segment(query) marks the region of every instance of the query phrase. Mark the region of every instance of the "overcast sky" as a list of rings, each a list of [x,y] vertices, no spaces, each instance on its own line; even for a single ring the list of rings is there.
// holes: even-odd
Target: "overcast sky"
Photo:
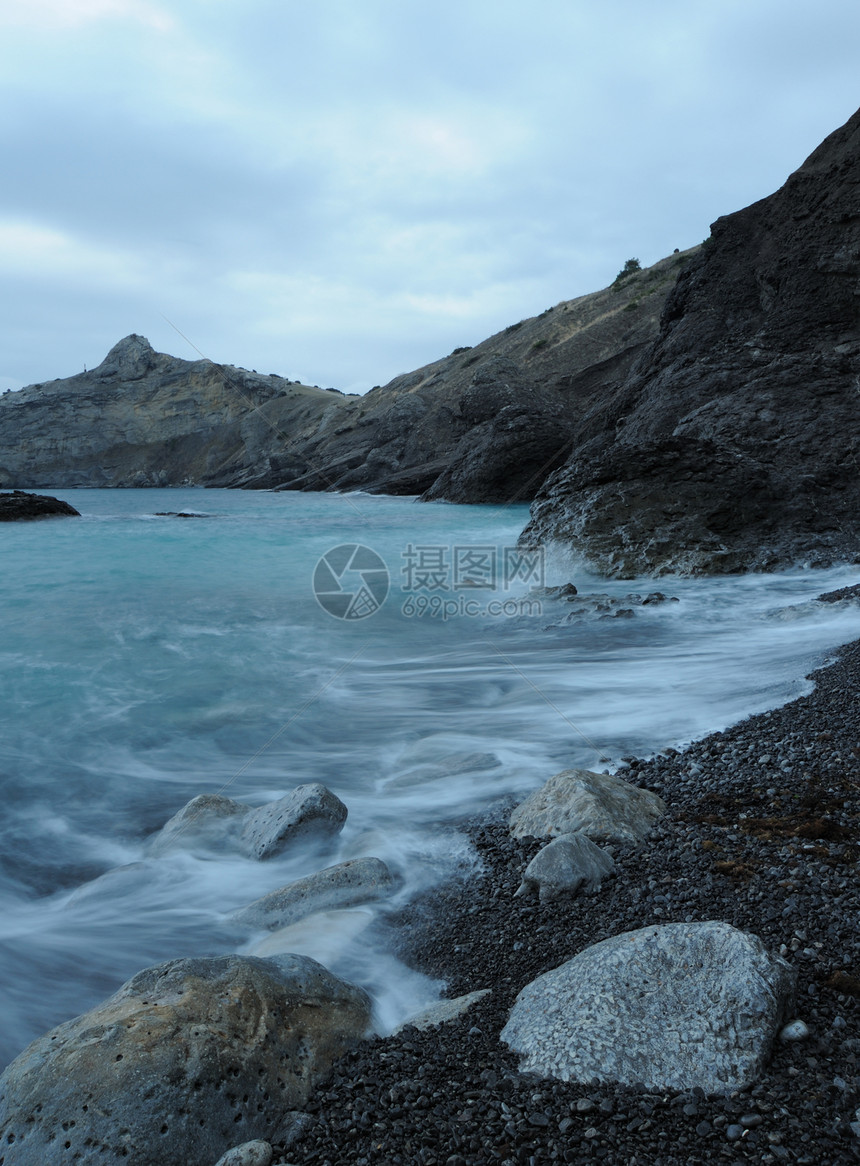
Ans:
[[[349,391],[363,391],[565,299],[606,286],[630,256],[646,265],[704,239],[712,221],[776,190],[817,144],[860,106],[860,4],[853,0],[373,0],[0,0],[0,128],[3,164],[0,188],[0,390],[93,368],[120,337],[141,332],[157,349],[192,359],[198,355]]]

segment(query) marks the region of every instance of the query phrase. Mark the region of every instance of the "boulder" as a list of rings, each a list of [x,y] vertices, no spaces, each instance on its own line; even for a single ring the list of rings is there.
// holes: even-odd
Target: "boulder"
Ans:
[[[239,822],[249,813],[249,806],[219,795],[202,794],[192,799],[170,819],[148,843],[148,849],[151,854],[157,855],[180,846],[188,846],[192,843],[216,843],[238,833]]]
[[[515,894],[539,893],[541,901],[548,901],[566,895],[574,895],[582,885],[586,891],[599,891],[603,878],[615,871],[615,864],[611,855],[597,846],[583,833],[563,834],[541,849],[525,869],[521,886]]]
[[[106,1001],[33,1042],[0,1076],[0,1142],[16,1166],[38,1166],[62,1160],[85,1165],[121,1160],[129,1166],[210,1166],[239,1139],[282,1141],[285,1111],[304,1106],[316,1083],[326,1075],[334,1061],[362,1039],[370,1026],[370,1000],[362,990],[340,980],[308,957],[289,955],[270,960],[235,956],[177,960],[143,970]]]
[[[233,919],[243,925],[272,930],[295,923],[317,912],[351,907],[385,898],[391,894],[396,885],[396,881],[386,865],[378,858],[366,857],[346,861],[295,881],[260,898],[233,914]]]
[[[269,858],[279,853],[298,838],[310,838],[329,837],[340,832],[347,818],[347,808],[340,799],[319,782],[300,786],[284,797],[249,813],[244,822],[240,838],[240,844],[245,853],[258,859]]]
[[[646,838],[655,822],[666,813],[665,804],[655,793],[637,787],[614,776],[578,769],[569,769],[556,774],[512,812],[510,819],[510,832],[515,837],[551,837],[580,832],[595,840],[608,842],[639,843]]]
[[[750,1086],[759,1077],[781,1025],[793,1013],[794,973],[784,959],[769,956],[760,940],[719,921],[652,926],[619,935],[589,947],[563,965],[537,978],[519,994],[501,1036],[522,1058],[520,1069],[567,1081],[588,1082],[595,1078],[659,1091],[703,1089],[707,1093],[727,1093]]]
[[[61,516],[80,516],[79,512],[67,503],[50,496],[32,494],[18,490],[0,494],[0,521],[19,521]]]

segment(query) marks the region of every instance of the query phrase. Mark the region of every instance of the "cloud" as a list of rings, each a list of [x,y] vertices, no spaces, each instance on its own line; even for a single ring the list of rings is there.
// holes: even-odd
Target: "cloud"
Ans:
[[[852,46],[860,36],[860,9],[848,0],[821,0],[814,12],[801,0],[722,1],[693,7],[678,0],[536,1],[438,0],[433,6],[378,0],[56,0],[6,0],[0,49],[0,139],[6,180],[0,190],[0,303],[1,377],[37,380],[98,360],[121,335],[137,330],[168,349],[178,341],[160,316],[167,315],[212,357],[344,387],[377,383],[573,296],[605,286],[631,254],[647,263],[704,239],[711,221],[775,190],[820,140],[854,111],[856,83]]]
[[[36,223],[19,220],[0,219],[0,267],[8,277],[35,282],[66,282],[81,290],[89,286],[117,290],[125,290],[139,285],[144,277],[144,266],[136,255],[79,238],[58,229]]]
[[[29,27],[45,32],[73,29],[86,25],[107,20],[117,20],[140,24],[160,32],[166,32],[174,28],[174,19],[163,7],[140,0],[5,0],[0,9],[0,27],[24,28]]]

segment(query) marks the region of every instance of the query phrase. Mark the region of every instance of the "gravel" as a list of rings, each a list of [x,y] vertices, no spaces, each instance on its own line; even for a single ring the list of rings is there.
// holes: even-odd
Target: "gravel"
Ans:
[[[446,981],[448,997],[490,987],[493,991],[458,1019],[425,1033],[408,1026],[395,1038],[369,1040],[340,1063],[330,1083],[313,1099],[307,1132],[287,1151],[277,1146],[274,1161],[310,1166],[465,1166],[494,1162],[510,1166],[601,1161],[628,1166],[660,1166],[726,1163],[859,1163],[860,1137],[850,1128],[860,1103],[860,950],[858,860],[860,856],[860,641],[843,648],[836,663],[814,674],[814,693],[697,742],[684,752],[668,750],[650,759],[626,758],[624,777],[660,795],[670,808],[643,848],[615,846],[616,872],[597,894],[546,903],[514,897],[524,869],[542,843],[511,838],[506,830],[510,803],[459,825],[483,858],[483,872],[438,888],[380,925],[379,943],[393,946],[405,963]],[[517,1058],[497,1039],[514,999],[525,984],[603,938],[651,923],[720,919],[759,936],[768,948],[798,968],[798,1016],[810,1028],[807,1038],[777,1041],[766,1074],[753,1088],[726,1096],[705,1096],[701,1091],[656,1093],[608,1084],[566,1084],[519,1073]]]

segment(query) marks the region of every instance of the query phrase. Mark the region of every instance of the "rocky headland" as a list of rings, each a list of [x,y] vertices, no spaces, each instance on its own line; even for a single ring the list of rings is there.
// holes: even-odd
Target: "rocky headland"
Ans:
[[[801,562],[817,565],[860,558],[860,239],[860,111],[823,142],[776,194],[715,222],[703,248],[681,274],[666,303],[657,339],[620,388],[602,394],[576,427],[574,451],[565,466],[542,487],[523,538],[528,543],[557,539],[574,546],[600,570],[619,576],[667,572],[712,573],[777,569]]]

